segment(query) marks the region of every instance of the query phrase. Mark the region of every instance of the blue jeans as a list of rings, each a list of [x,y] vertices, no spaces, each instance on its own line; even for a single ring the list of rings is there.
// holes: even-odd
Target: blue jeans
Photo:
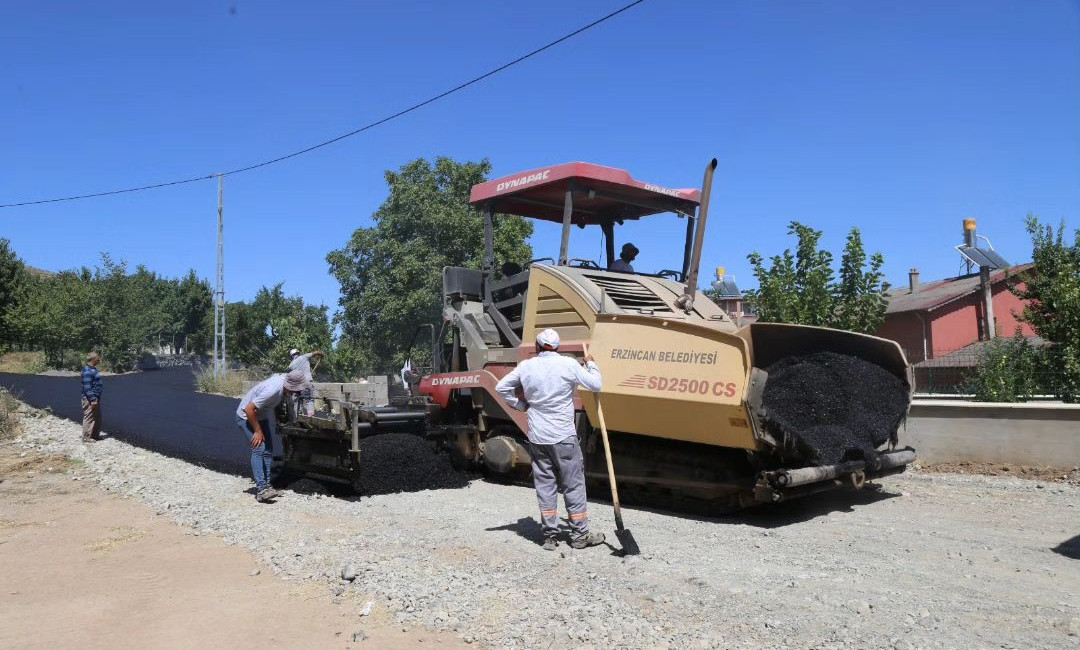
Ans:
[[[269,420],[259,420],[259,424],[264,436],[264,442],[257,447],[251,448],[251,462],[252,474],[256,484],[256,490],[261,491],[269,487],[271,465],[273,457],[273,446]],[[254,437],[254,431],[246,419],[238,416],[235,423],[244,433],[249,445]]]

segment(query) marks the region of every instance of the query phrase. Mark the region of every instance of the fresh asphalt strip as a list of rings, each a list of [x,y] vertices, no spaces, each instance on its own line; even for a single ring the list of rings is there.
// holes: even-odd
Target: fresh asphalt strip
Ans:
[[[250,456],[243,435],[234,424],[238,399],[199,393],[194,390],[194,377],[191,367],[180,367],[114,376],[103,377],[102,428],[106,435],[140,447],[216,470],[241,475],[250,474]],[[49,408],[54,415],[81,423],[80,378],[0,373],[0,384],[20,400],[37,408]],[[280,453],[280,441],[275,439],[275,453]]]

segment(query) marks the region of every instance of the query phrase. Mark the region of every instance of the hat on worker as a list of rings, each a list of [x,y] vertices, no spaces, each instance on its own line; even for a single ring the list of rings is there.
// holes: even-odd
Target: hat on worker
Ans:
[[[633,244],[627,241],[622,247],[621,252],[624,254],[628,253],[633,256],[638,255],[639,249]]]
[[[289,355],[292,357],[298,356],[300,352],[298,349],[294,348],[289,351]]]
[[[536,338],[536,342],[539,346],[553,349],[557,349],[560,344],[560,339],[559,335],[555,330],[548,328],[537,334]]]
[[[285,390],[297,392],[302,390],[306,387],[307,383],[306,375],[303,370],[297,369],[289,372],[285,377],[284,386]]]

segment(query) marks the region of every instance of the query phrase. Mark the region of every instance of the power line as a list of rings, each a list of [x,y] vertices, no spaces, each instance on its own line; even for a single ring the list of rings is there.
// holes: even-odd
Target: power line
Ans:
[[[212,173],[190,178],[124,189],[64,197],[6,204],[0,204],[0,208],[9,208],[94,198],[141,191],[191,183],[204,180],[247,172],[290,159],[330,145],[369,130],[420,109],[467,88],[564,42],[600,24],[645,2],[647,0],[636,0],[528,53],[432,97],[385,117],[356,129],[333,138],[294,152],[279,157],[220,173]]]

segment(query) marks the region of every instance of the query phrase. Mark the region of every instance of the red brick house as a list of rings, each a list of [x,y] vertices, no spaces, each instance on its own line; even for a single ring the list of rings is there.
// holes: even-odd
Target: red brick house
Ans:
[[[921,284],[916,270],[912,270],[908,287],[890,289],[885,319],[875,334],[898,342],[915,368],[917,386],[956,384],[967,369],[976,365],[979,350],[985,343],[980,333],[985,316],[984,296],[978,273]],[[1019,323],[1015,316],[1023,310],[1023,302],[1009,291],[1006,279],[1032,267],[1029,263],[990,273],[995,334],[1000,337],[1011,337],[1019,325],[1023,335],[1038,342],[1030,325]]]

